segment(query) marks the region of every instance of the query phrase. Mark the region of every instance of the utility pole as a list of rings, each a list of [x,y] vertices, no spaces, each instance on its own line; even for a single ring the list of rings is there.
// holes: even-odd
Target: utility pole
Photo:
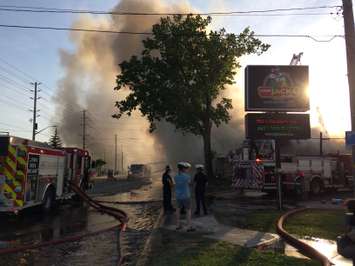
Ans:
[[[320,132],[320,156],[323,156],[323,134],[324,133]]]
[[[82,113],[83,113],[82,120],[83,120],[82,123],[82,147],[84,151],[86,148],[86,118],[87,120],[86,115],[86,110],[83,110]]]
[[[41,98],[37,96],[39,91],[38,88],[38,87],[40,84],[39,82],[35,82],[30,84],[34,85],[34,91],[33,89],[34,95],[33,99],[34,103],[33,112],[33,117],[32,121],[33,125],[32,136],[32,140],[35,141],[36,133],[36,131],[38,127],[36,119],[37,117],[37,100]],[[31,98],[32,100],[32,97]]]
[[[354,133],[355,129],[355,57],[355,39],[354,18],[352,4],[352,0],[343,0],[343,14],[344,20],[345,38],[346,48],[348,77],[349,91],[350,99],[351,121],[351,129]],[[352,172],[353,176],[354,196],[355,194],[355,144],[352,147]]]
[[[123,164],[124,160],[123,153],[123,145],[121,145],[121,166],[122,176],[124,173],[124,169]]]
[[[117,171],[118,164],[117,149],[117,134],[115,134],[115,162],[114,173],[118,172]]]

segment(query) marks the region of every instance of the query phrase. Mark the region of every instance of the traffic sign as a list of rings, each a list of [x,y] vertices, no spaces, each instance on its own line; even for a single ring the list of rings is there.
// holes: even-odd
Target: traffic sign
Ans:
[[[346,131],[346,145],[355,145],[355,131]]]

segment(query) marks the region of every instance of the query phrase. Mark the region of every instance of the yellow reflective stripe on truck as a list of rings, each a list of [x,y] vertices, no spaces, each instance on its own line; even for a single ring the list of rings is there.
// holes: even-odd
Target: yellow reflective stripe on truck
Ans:
[[[19,145],[17,148],[17,157],[16,155],[17,162],[17,166],[16,179],[19,180],[20,178],[21,187],[21,191],[17,192],[17,205],[22,206],[24,205],[25,190],[26,184],[27,163],[28,153],[28,147],[24,145]]]
[[[23,206],[23,193],[22,195],[23,187],[23,182],[19,183],[16,179],[17,171],[17,161],[16,146],[10,145],[8,147],[8,155],[5,161],[4,172],[5,177],[6,175],[6,182],[4,187],[6,192],[11,196],[11,198],[16,206]],[[16,187],[17,188],[21,188],[20,192],[15,192]],[[21,171],[20,175],[24,176],[24,173]],[[17,198],[20,197],[20,199]]]
[[[8,184],[5,183],[4,185],[4,189],[7,193],[11,194],[11,195],[13,199],[16,199],[16,194],[11,188]]]
[[[6,175],[7,180],[10,180],[16,187],[22,185],[17,181],[15,180],[15,176],[11,173],[5,168],[4,171],[5,177]]]
[[[17,163],[22,165],[26,165],[26,161],[22,158],[21,157],[17,157]]]
[[[17,198],[17,194],[12,190],[10,186],[8,186],[5,182],[4,187],[4,191],[10,194],[11,194],[12,197],[11,197],[14,202],[16,206],[20,206],[21,207],[23,206],[23,202],[22,200],[18,200]]]
[[[16,169],[16,162],[14,162],[9,156],[5,159],[7,160],[5,162],[9,165],[7,166],[11,166],[10,167],[15,173]]]
[[[16,147],[12,145],[9,145],[8,152],[12,154],[14,156],[16,156]]]

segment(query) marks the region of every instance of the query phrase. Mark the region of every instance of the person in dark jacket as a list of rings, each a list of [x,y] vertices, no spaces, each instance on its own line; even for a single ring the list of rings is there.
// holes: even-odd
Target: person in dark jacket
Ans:
[[[172,178],[170,175],[171,169],[169,165],[167,167],[166,165],[165,171],[162,177],[163,191],[163,203],[164,213],[168,213],[176,211],[175,210],[172,205],[172,201],[171,199],[172,197],[171,188],[173,184]]]
[[[195,190],[196,208],[195,215],[199,215],[200,213],[200,205],[202,205],[203,211],[206,216],[207,214],[207,209],[205,203],[205,193],[207,182],[207,176],[204,172],[204,166],[202,165],[196,165],[197,172],[194,177]]]

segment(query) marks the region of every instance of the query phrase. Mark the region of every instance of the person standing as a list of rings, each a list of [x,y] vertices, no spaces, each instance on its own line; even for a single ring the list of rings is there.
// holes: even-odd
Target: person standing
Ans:
[[[172,204],[171,200],[172,196],[171,190],[173,183],[172,179],[170,175],[171,169],[169,165],[167,165],[165,169],[165,171],[162,177],[163,191],[163,203],[164,213],[166,214],[170,212],[174,212],[175,210],[172,205]]]
[[[191,224],[191,195],[190,190],[191,178],[188,174],[188,169],[192,166],[188,163],[184,162],[181,162],[177,165],[179,173],[174,177],[175,185],[175,193],[178,209],[176,213],[176,230],[182,229],[182,226],[180,224],[180,212],[182,208],[185,208],[186,210],[187,228],[188,226],[187,232],[195,231]]]
[[[207,214],[207,209],[205,203],[205,193],[207,182],[207,176],[204,172],[204,166],[202,165],[196,165],[197,172],[194,177],[195,189],[195,190],[196,210],[194,214],[196,215],[200,215],[200,205],[202,205],[203,211],[206,216]]]
[[[347,208],[346,219],[347,229],[347,233],[343,234],[345,235],[338,236],[337,241],[337,249],[338,253],[346,258],[352,259],[353,263],[354,266],[355,264],[355,199],[347,199],[344,204]]]

